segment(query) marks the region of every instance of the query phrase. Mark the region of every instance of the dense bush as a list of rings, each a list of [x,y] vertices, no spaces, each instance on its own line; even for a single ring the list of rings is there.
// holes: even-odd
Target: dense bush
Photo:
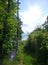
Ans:
[[[40,65],[45,65],[46,64],[47,65],[48,55],[47,57],[48,53],[47,50],[48,52],[48,32],[44,31],[43,33],[43,30],[39,30],[41,31],[35,31],[30,34],[28,38],[28,40],[26,46],[24,48],[25,53],[26,53],[32,56],[33,57],[35,57],[37,61],[36,62],[37,65],[39,64]]]

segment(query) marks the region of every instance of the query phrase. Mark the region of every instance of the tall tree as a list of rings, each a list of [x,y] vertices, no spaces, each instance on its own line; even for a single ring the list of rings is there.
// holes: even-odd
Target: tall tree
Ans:
[[[20,20],[19,21],[17,20],[17,16],[14,14],[17,13],[18,8],[17,8],[17,3],[16,0],[0,0],[0,59],[2,59],[2,60],[0,60],[0,65],[3,59],[5,53],[5,54],[10,52],[12,48],[14,47],[15,44],[17,43],[15,39],[16,39],[16,36],[19,39],[19,36],[18,36],[19,30],[21,30],[21,24],[20,27],[18,28],[19,25],[18,25],[18,23]],[[21,33],[19,34],[21,36]],[[19,28],[20,28],[20,29]],[[21,37],[20,38],[21,38]]]
[[[16,49],[18,52],[18,46],[20,39],[21,41],[22,35],[22,29],[21,28],[22,22],[19,17],[19,10],[18,10],[17,11],[16,15],[18,16],[16,16],[17,20],[17,31],[16,42],[17,43],[16,45]],[[18,8],[19,9],[19,4],[20,4],[19,0],[17,0],[17,10]]]

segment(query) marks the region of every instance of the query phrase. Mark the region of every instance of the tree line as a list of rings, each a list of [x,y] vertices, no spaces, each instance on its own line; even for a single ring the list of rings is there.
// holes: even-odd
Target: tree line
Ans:
[[[28,55],[31,55],[35,60],[34,59],[32,64],[35,65],[48,65],[48,17],[47,15],[47,19],[44,24],[41,25],[41,27],[36,28],[34,31],[29,34],[26,44],[24,48],[24,52]]]

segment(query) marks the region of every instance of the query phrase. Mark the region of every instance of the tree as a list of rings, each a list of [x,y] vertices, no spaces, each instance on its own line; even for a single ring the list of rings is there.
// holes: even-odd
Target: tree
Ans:
[[[44,24],[42,25],[45,30],[48,31],[48,15],[47,18]]]
[[[16,15],[17,25],[17,30],[16,34],[17,32],[16,41],[16,50],[18,53],[18,46],[19,42],[22,38],[22,32],[23,34],[21,26],[22,24],[22,22],[20,18],[19,17],[19,11],[20,10],[18,10],[17,11]],[[20,4],[19,0],[17,0],[17,8],[18,9],[20,9],[19,8],[19,4]]]
[[[30,34],[28,37],[27,45],[23,48],[25,48],[25,53],[26,53],[30,55],[35,58],[36,58],[36,62],[35,60],[33,64],[35,63],[35,65],[47,65],[48,55],[48,40],[47,42],[48,38],[48,32],[46,31],[43,32],[42,28],[41,30],[37,30],[31,33]],[[28,52],[29,52],[30,53],[28,53]]]
[[[14,45],[15,46],[17,42],[16,41],[16,36],[19,40],[19,37],[17,37],[17,33],[20,31],[17,32],[18,24],[17,16],[14,14],[17,13],[18,7],[17,9],[17,4],[16,0],[0,0],[0,58],[1,60],[2,59],[1,61],[0,59],[0,63],[0,65],[2,61],[3,59],[3,58],[6,53],[9,54],[12,49],[13,47],[14,49]],[[21,30],[21,24],[19,27],[20,29],[18,30]],[[21,36],[21,32],[19,35]]]

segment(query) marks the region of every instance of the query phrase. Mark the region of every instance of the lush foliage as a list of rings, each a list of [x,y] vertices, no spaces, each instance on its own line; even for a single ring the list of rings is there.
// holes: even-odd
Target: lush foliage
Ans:
[[[21,40],[21,36],[22,32],[21,27],[21,19],[20,21],[19,16],[17,19],[17,15],[16,15],[18,11],[18,2],[17,4],[16,0],[0,0],[0,60],[1,59],[2,59],[2,60],[1,60],[0,61],[1,61],[0,63],[1,65],[1,62],[2,62],[4,56],[10,53],[12,49],[18,49],[16,48],[19,40]]]
[[[35,60],[33,64],[38,65],[48,65],[48,29],[47,31],[48,27],[47,29],[48,23],[46,27],[46,23],[44,23],[43,28],[41,27],[42,28],[38,28],[31,33],[30,34],[28,37],[27,43],[24,48],[24,52],[28,54],[29,55],[30,55],[35,58],[36,58],[36,62]]]
[[[19,0],[15,1],[17,0],[0,0],[0,64],[2,65],[2,63],[5,65],[48,65],[48,17],[47,15],[47,19],[43,25],[42,23],[42,26],[36,29],[32,32],[30,33],[27,40],[23,41],[20,42],[21,38],[22,31],[21,27],[22,23],[19,17],[19,12],[18,14],[19,10],[19,6],[18,8],[19,4],[19,1],[18,3]],[[12,51],[12,50],[16,52],[16,54],[18,50],[18,55],[16,55],[13,59],[13,61],[10,59],[9,58],[7,55],[9,55]]]

